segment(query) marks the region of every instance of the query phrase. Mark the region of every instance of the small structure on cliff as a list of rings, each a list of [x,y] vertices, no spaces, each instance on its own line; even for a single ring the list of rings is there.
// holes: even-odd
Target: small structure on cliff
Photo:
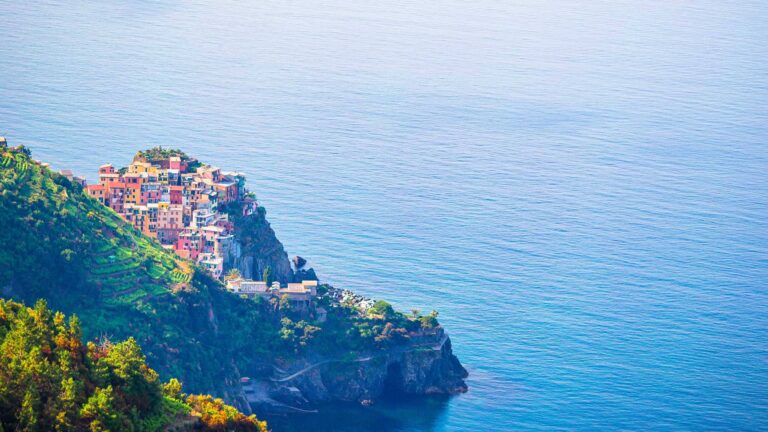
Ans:
[[[262,281],[255,281],[238,277],[227,280],[226,286],[228,290],[236,294],[244,295],[251,298],[257,297],[266,298],[280,298],[285,295],[293,306],[309,307],[312,301],[317,295],[318,280],[305,280],[299,283],[288,283],[286,287],[281,287],[279,282],[273,282],[272,286],[268,287],[266,282]]]
[[[270,292],[266,282],[249,280],[239,277],[227,281],[226,285],[228,290],[237,294],[242,294],[250,297],[259,296],[267,296]]]

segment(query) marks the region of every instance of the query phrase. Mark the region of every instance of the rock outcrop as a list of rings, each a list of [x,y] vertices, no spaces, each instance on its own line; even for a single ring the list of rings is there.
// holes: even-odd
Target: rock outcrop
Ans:
[[[387,395],[453,394],[467,392],[465,381],[467,372],[453,353],[450,339],[439,325],[431,333],[411,337],[410,341],[387,350],[359,354],[355,359],[326,357],[313,352],[273,365],[271,376],[249,373],[250,381],[244,387],[243,395],[255,409],[267,411],[282,410],[311,410],[320,404],[337,401],[358,403],[368,405]],[[226,255],[225,269],[237,268],[245,278],[260,279],[265,268],[269,268],[273,279],[284,283],[318,278],[313,269],[308,267],[306,259],[299,257],[289,260],[283,246],[266,220],[264,208],[259,207],[259,211],[249,216],[235,215],[235,239]]]
[[[144,351],[148,363],[162,378],[179,377],[189,392],[213,394],[246,409],[245,399],[270,401],[285,406],[308,407],[327,401],[374,401],[388,392],[416,394],[461,392],[466,389],[463,379],[466,373],[452,353],[450,342],[437,325],[406,318],[392,324],[384,316],[370,317],[366,312],[373,302],[325,285],[317,288],[318,298],[303,301],[294,309],[287,297],[259,302],[233,294],[207,272],[172,254],[83,191],[82,186],[30,159],[26,149],[13,150],[13,165],[0,166],[7,187],[0,196],[0,244],[4,245],[0,261],[8,264],[0,273],[0,294],[31,304],[41,297],[58,310],[79,315],[86,324],[83,328],[84,339],[135,337]],[[258,279],[267,268],[272,279],[285,283],[317,277],[305,262],[296,271],[267,220],[264,208],[230,206],[227,210],[235,227],[235,236],[226,249],[226,268],[238,268],[245,277]]]
[[[261,280],[264,270],[268,268],[272,279],[284,284],[294,281],[294,273],[289,259],[282,244],[277,238],[274,231],[266,219],[266,213],[263,207],[259,207],[259,211],[251,215],[234,217],[235,229],[235,239],[224,253],[224,265],[225,271],[231,269],[238,269],[243,277],[248,279]]]
[[[307,263],[306,259],[302,257],[297,255],[292,260],[293,263],[296,270],[301,270]]]
[[[395,347],[390,350],[362,355],[354,359],[302,359],[275,367],[275,372],[270,379],[252,383],[248,399],[255,409],[263,411],[286,410],[310,410],[325,403],[338,401],[356,403],[367,406],[386,396],[440,394],[448,395],[466,392],[467,386],[464,381],[468,374],[452,351],[450,339],[439,326],[433,333],[407,344]]]

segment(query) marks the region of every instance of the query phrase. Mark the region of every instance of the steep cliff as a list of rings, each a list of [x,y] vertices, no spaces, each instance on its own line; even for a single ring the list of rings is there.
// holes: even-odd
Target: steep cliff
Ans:
[[[462,378],[467,375],[451,351],[451,343],[434,317],[404,316],[385,304],[370,309],[323,285],[309,308],[295,308],[284,299],[245,299],[226,291],[223,285],[189,261],[181,259],[132,227],[112,211],[84,194],[81,186],[31,160],[27,150],[2,148],[3,163],[0,167],[0,220],[0,293],[30,303],[41,297],[58,309],[83,316],[85,338],[124,338],[134,335],[146,354],[148,363],[164,378],[178,376],[190,391],[212,393],[247,410],[246,397],[304,408],[332,400],[364,402],[374,400],[389,392],[414,394],[453,393],[467,390]],[[269,267],[272,279],[286,282],[315,276],[311,268],[294,271],[283,248],[266,219],[266,212],[261,206],[257,212],[243,217],[242,210],[234,213],[236,241],[231,247],[227,265],[255,278]],[[251,387],[243,389],[242,382],[252,382]]]
[[[342,357],[302,357],[276,365],[272,376],[265,380],[250,382],[247,389],[249,401],[255,408],[265,410],[310,410],[319,405],[335,401],[359,403],[364,405],[371,404],[385,396],[439,394],[454,394],[466,392],[467,387],[463,379],[467,377],[467,372],[452,351],[450,339],[440,326],[434,331],[415,340],[381,351],[360,352],[354,358]]]
[[[266,217],[266,209],[260,206],[253,214],[243,215],[238,209],[228,212],[235,225],[235,240],[225,252],[224,261],[225,270],[238,269],[243,277],[250,279],[261,280],[265,269],[269,269],[271,279],[279,281],[283,284],[294,281],[294,273],[287,255],[282,244],[277,238]]]

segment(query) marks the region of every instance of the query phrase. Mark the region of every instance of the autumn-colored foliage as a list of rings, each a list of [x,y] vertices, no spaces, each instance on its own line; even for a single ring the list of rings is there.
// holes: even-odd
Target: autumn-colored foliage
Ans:
[[[32,309],[14,301],[0,300],[0,431],[76,431],[107,432],[130,431],[141,432],[159,431],[185,417],[192,418],[196,430],[266,431],[266,424],[253,416],[247,417],[222,401],[208,396],[190,396],[185,404],[180,382],[172,380],[165,384],[160,383],[156,372],[147,366],[142,351],[133,338],[114,344],[105,339],[83,345],[79,320],[73,316],[68,321],[63,314],[51,311],[42,299]]]
[[[189,395],[186,399],[187,404],[192,408],[192,415],[200,415],[203,424],[209,429],[213,431],[232,431],[255,432],[267,432],[266,422],[260,421],[253,415],[247,417],[234,408],[225,404],[222,399],[214,398],[209,395]]]

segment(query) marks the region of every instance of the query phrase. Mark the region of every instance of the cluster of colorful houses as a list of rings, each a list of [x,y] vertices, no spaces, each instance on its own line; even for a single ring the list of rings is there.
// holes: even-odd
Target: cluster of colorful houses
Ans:
[[[127,168],[118,170],[110,164],[102,165],[99,169],[98,184],[85,185],[87,193],[115,211],[139,230],[151,237],[156,238],[164,247],[174,250],[180,257],[191,259],[205,268],[215,277],[221,278],[224,268],[224,256],[234,239],[234,227],[227,214],[219,210],[232,202],[242,203],[243,215],[253,214],[257,207],[256,201],[247,195],[244,175],[236,172],[222,172],[219,168],[200,165],[195,161],[185,160],[178,156],[172,156],[151,160],[137,156]],[[190,162],[194,162],[196,170],[190,169]]]
[[[98,184],[86,184],[83,178],[74,176],[68,171],[61,172],[71,180],[83,184],[88,194],[113,210],[143,233],[158,240],[163,247],[174,250],[180,256],[194,261],[210,272],[214,277],[221,279],[224,271],[225,258],[234,241],[234,226],[229,217],[229,213],[223,210],[233,203],[239,204],[235,208],[245,216],[253,214],[258,210],[258,203],[248,192],[245,186],[245,175],[237,172],[223,172],[219,168],[203,165],[192,159],[169,155],[150,159],[140,153],[128,167],[119,170],[109,163],[99,168]],[[267,287],[267,282],[249,280],[238,277],[227,281],[227,290],[252,298],[285,297],[295,306],[308,307],[317,293],[317,280],[308,280],[298,283],[288,283],[286,287],[281,287],[278,281]]]
[[[98,184],[87,184],[85,177],[74,175],[71,170],[63,170],[59,173],[74,183],[82,185],[88,194],[116,212],[143,233],[158,240],[163,247],[174,250],[180,256],[194,261],[221,280],[224,270],[224,257],[234,241],[234,225],[229,219],[229,213],[220,210],[233,203],[239,204],[236,208],[245,216],[254,214],[259,206],[245,187],[245,175],[237,172],[223,172],[219,168],[203,165],[193,159],[171,155],[151,159],[139,153],[128,167],[117,170],[110,163],[99,167]],[[267,282],[250,280],[237,277],[227,279],[227,290],[252,298],[285,297],[294,305],[308,306],[317,294],[318,280],[306,280],[281,287],[279,282],[274,282],[268,287]],[[5,138],[0,136],[0,147],[8,147]],[[50,169],[50,164],[39,161],[33,162]]]

